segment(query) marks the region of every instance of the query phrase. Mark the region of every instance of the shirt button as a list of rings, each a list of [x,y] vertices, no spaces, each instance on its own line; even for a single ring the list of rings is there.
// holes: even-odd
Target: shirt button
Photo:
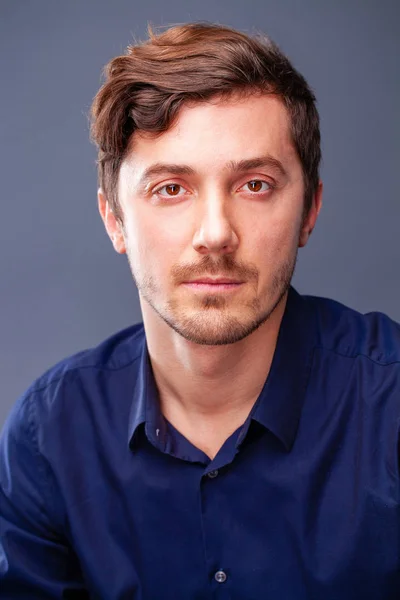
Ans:
[[[218,470],[213,470],[208,473],[208,477],[212,479],[213,478],[217,477],[218,475]]]
[[[220,570],[221,571],[217,571],[214,576],[215,580],[219,583],[223,583],[226,581],[227,577],[226,573],[224,571]]]

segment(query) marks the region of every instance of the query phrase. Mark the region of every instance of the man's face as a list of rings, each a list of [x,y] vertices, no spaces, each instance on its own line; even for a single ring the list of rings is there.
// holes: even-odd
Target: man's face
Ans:
[[[216,345],[232,343],[244,338],[266,321],[288,289],[294,270],[298,247],[306,243],[309,231],[314,225],[319,207],[312,209],[307,222],[303,223],[304,189],[301,165],[291,140],[289,118],[282,101],[270,95],[220,100],[183,107],[174,126],[158,137],[135,133],[130,151],[120,169],[118,195],[123,215],[123,228],[118,225],[100,192],[100,210],[117,252],[127,252],[133,276],[138,288],[142,309],[148,319],[162,320],[186,339],[198,344]]]

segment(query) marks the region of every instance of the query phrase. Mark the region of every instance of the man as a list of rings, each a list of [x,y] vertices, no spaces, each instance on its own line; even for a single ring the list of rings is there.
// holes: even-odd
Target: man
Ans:
[[[2,547],[0,572],[1,598],[202,599],[392,599],[400,597],[400,546],[399,513],[400,327],[381,313],[360,314],[332,300],[301,296],[290,286],[298,249],[307,243],[321,208],[322,184],[319,179],[320,138],[315,99],[303,77],[270,41],[252,38],[226,27],[192,24],[172,28],[112,60],[92,109],[94,139],[99,148],[99,211],[116,252],[126,253],[139,293],[144,322],[116,334],[97,347],[65,360],[40,377],[16,404],[3,431],[0,462]]]

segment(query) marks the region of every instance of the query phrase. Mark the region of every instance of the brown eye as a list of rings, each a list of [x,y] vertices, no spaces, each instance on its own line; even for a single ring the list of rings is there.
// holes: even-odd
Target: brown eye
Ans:
[[[176,197],[180,196],[185,193],[185,187],[184,189],[181,185],[174,183],[170,183],[172,184],[167,184],[157,189],[154,193],[162,197]]]
[[[167,195],[174,196],[178,195],[180,190],[181,186],[180,186],[176,184],[168,184],[170,185],[166,185],[165,188],[164,188],[167,193]]]
[[[255,192],[255,193],[268,190],[270,186],[267,182],[260,180],[251,180],[246,184],[251,192]]]

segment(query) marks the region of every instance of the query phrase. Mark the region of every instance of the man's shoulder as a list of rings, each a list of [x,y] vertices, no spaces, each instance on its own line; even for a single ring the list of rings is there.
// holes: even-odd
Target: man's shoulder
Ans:
[[[392,363],[400,362],[400,325],[386,314],[377,311],[362,313],[338,301],[328,298],[308,295],[303,297],[306,302],[311,305],[316,318],[318,337],[318,345],[322,348],[349,357],[363,356],[379,364],[385,365]]]
[[[138,323],[117,332],[105,339],[97,345],[73,354],[56,363],[35,380],[25,393],[25,396],[30,395],[69,383],[75,380],[89,380],[98,377],[100,372],[107,374],[117,373],[129,368],[136,363],[141,355],[145,339],[143,323]]]
[[[96,346],[71,355],[55,364],[36,379],[15,402],[5,422],[0,439],[0,446],[7,439],[32,439],[38,448],[39,440],[43,441],[58,435],[65,437],[64,429],[78,431],[84,423],[93,425],[99,420],[112,419],[115,413],[121,414],[121,419],[127,419],[133,396],[145,341],[143,324],[139,323],[118,332],[104,340]]]

